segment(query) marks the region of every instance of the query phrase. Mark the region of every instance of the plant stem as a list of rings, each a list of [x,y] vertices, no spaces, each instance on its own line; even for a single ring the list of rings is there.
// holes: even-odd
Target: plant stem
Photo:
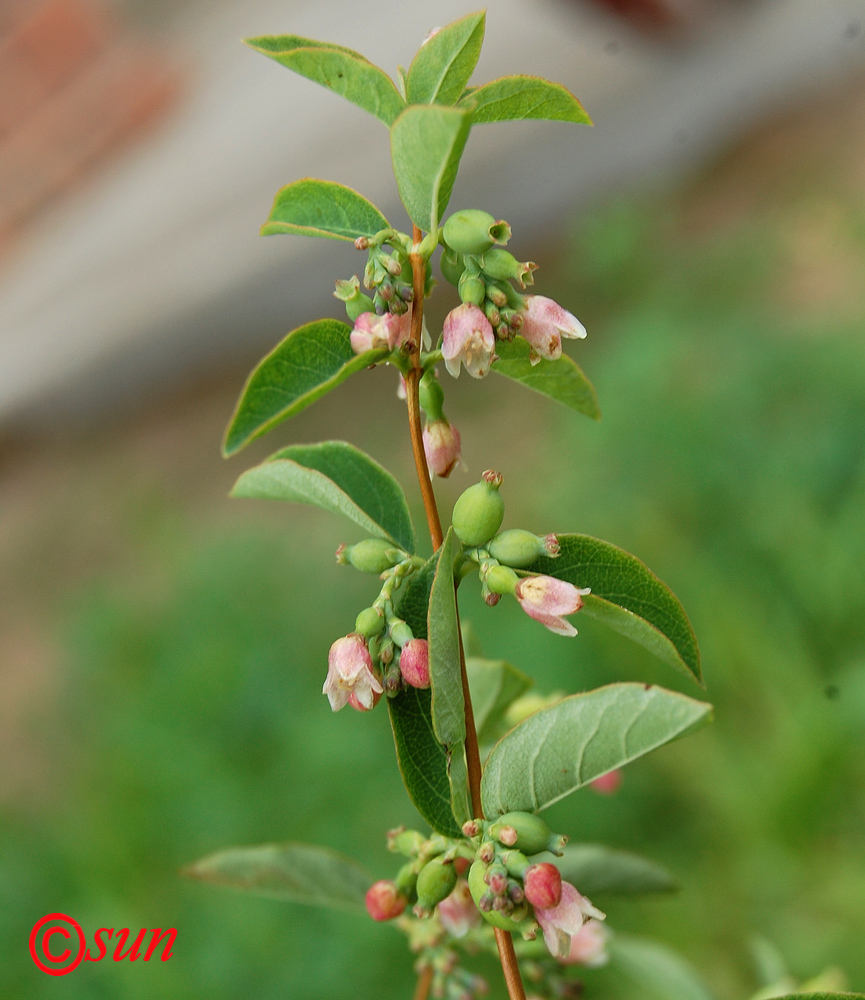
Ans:
[[[426,263],[417,253],[410,256],[413,275],[413,293],[411,324],[411,368],[406,379],[409,424],[415,462],[434,551],[442,545],[443,532],[423,446],[418,387],[421,374],[420,353],[422,340],[424,295],[426,272]],[[459,610],[457,601],[457,620],[466,733],[465,746],[469,787],[473,816],[483,818],[480,788],[482,771],[459,620]],[[526,1000],[525,993],[510,932],[495,928],[495,936],[510,1000]],[[424,1000],[429,987],[429,982],[424,986],[425,971],[418,981],[415,1000]],[[422,241],[422,232],[414,226],[413,239],[415,246]]]
[[[419,975],[414,995],[413,1000],[427,1000],[432,982],[433,976],[433,970],[432,966],[426,966]]]

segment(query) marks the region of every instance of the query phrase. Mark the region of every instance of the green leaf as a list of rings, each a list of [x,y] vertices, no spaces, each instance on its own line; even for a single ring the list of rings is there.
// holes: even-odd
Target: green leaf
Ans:
[[[391,146],[393,167],[401,199],[413,223],[423,230],[433,232],[437,229],[452,192],[460,160],[471,126],[470,113],[458,109],[433,105],[415,105],[406,109],[395,122],[391,130]]]
[[[277,194],[267,222],[261,228],[261,235],[294,234],[343,240],[352,242],[360,236],[372,237],[389,226],[387,220],[373,204],[352,189],[334,182],[306,178],[284,186]]]
[[[473,88],[460,99],[459,106],[473,110],[473,124],[491,123],[512,120],[539,119],[586,124],[593,123],[577,98],[562,85],[532,76],[516,75],[501,78],[481,86]]]
[[[436,738],[444,747],[447,755],[451,794],[452,810],[455,818],[461,824],[470,818],[467,797],[467,767],[465,755],[465,704],[463,694],[460,655],[460,641],[453,570],[453,531],[450,527],[439,551],[435,575],[431,587],[428,616],[429,663],[431,688],[431,717]]]
[[[611,960],[611,966],[626,975],[640,990],[639,995],[647,1000],[715,1000],[697,973],[687,961],[669,948],[655,942],[639,938],[616,934],[609,942],[607,947]]]
[[[613,629],[643,646],[662,660],[703,685],[697,641],[689,620],[681,604],[669,588],[638,559],[610,543],[581,534],[559,534],[561,553],[557,558],[542,557],[529,567],[531,571],[565,580],[579,587],[590,587],[592,592],[585,599],[581,614],[600,620]]]
[[[567,697],[550,707],[535,712],[504,736],[489,754],[482,781],[482,799],[485,815],[490,817],[512,811],[540,811],[598,777],[688,733],[709,720],[712,706],[650,684],[622,683]]]
[[[482,11],[462,18],[444,27],[420,48],[410,67],[407,80],[407,95],[409,104],[430,104],[453,105],[458,101],[476,66],[483,42],[486,14]]]
[[[374,879],[361,866],[349,858],[323,847],[299,843],[285,843],[226,849],[209,856],[184,869],[183,874],[201,881],[257,895],[334,908],[364,909],[364,896]]]
[[[394,477],[364,452],[345,442],[331,441],[312,445],[293,445],[278,452],[266,461],[241,475],[230,494],[235,497],[266,499],[309,504],[346,516],[372,535],[390,540],[407,552],[413,553],[415,544],[414,531],[405,495]]]
[[[865,994],[859,993],[837,992],[802,992],[793,994],[787,994],[782,997],[778,997],[777,1000],[855,1000],[865,998]]]
[[[390,126],[405,107],[405,103],[391,78],[382,70],[358,53],[348,48],[290,35],[254,37],[246,40],[247,45],[297,73],[333,91],[359,106]]]
[[[575,362],[565,354],[553,361],[543,359],[533,366],[529,361],[530,347],[527,341],[520,337],[511,342],[501,341],[495,346],[499,359],[492,364],[492,371],[518,382],[530,389],[548,396],[576,411],[595,419],[601,418],[595,389]]]
[[[578,888],[580,892],[590,897],[607,894],[630,895],[670,892],[677,888],[677,884],[670,874],[658,864],[634,854],[594,844],[573,844],[565,848],[563,857],[554,860],[564,879]]]
[[[431,717],[431,690],[408,687],[387,701],[396,749],[397,760],[407,792],[421,815],[436,832],[453,837],[461,836],[461,826],[453,815],[448,757],[444,748],[436,738]],[[407,581],[403,590],[397,592],[395,610],[409,625],[415,637],[428,639],[427,622],[431,587],[438,564],[437,553]]]
[[[291,332],[261,361],[248,378],[227,431],[223,449],[225,457],[233,454],[286,419],[296,414],[338,385],[354,373],[383,359],[388,353],[385,348],[356,355],[350,344],[351,326],[333,319],[323,319],[305,325]]]
[[[470,656],[465,660],[473,706],[474,718],[480,744],[488,744],[500,735],[504,715],[511,703],[522,695],[533,683],[532,679],[505,660],[489,660]]]

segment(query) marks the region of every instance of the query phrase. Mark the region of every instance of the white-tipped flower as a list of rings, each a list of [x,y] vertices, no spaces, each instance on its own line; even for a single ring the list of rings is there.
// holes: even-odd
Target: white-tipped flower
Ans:
[[[607,964],[609,957],[606,951],[606,945],[609,933],[604,925],[594,918],[589,918],[575,935],[571,937],[570,950],[567,956],[558,960],[564,964],[573,964],[593,968]]]
[[[522,578],[516,586],[514,593],[524,611],[556,634],[572,636],[577,634],[577,629],[562,617],[577,612],[583,605],[582,597],[590,593],[590,588],[580,589],[567,582],[552,577],[540,575]]]
[[[541,359],[554,360],[560,357],[562,352],[562,337],[580,339],[587,337],[585,327],[569,312],[549,298],[535,295],[525,297],[526,309],[522,314],[522,325],[519,332],[528,342],[532,348],[531,359],[532,363],[536,363]]]
[[[406,341],[410,333],[410,313],[398,315],[389,312],[379,316],[373,312],[364,312],[357,319],[350,336],[351,347],[357,355],[371,350],[384,349],[392,350]]]
[[[596,908],[568,882],[562,882],[561,902],[557,906],[546,909],[535,907],[535,916],[541,927],[547,948],[553,956],[564,959],[569,957],[572,939],[578,934],[586,921],[590,918],[605,920],[605,914]]]
[[[461,938],[480,923],[481,919],[480,913],[474,903],[468,884],[465,880],[460,879],[451,893],[447,898],[438,904],[437,911],[443,927],[452,937]]]
[[[423,431],[423,446],[430,472],[434,475],[443,478],[447,478],[461,458],[461,442],[458,430],[445,419],[428,422]]]
[[[367,711],[371,709],[383,692],[383,687],[373,671],[373,665],[365,640],[361,635],[354,633],[336,640],[331,647],[328,658],[328,674],[322,690],[328,698],[333,711],[338,711],[349,703],[358,710]]]
[[[493,357],[495,345],[495,337],[492,326],[482,310],[478,306],[468,303],[464,303],[450,312],[444,321],[442,354],[448,371],[455,378],[459,376],[461,362],[472,377],[481,378],[488,374]]]

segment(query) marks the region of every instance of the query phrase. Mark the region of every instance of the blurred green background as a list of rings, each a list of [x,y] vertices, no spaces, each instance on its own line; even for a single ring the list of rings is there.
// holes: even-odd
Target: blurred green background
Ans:
[[[802,979],[836,963],[865,992],[865,585],[865,214],[855,169],[826,145],[778,143],[791,119],[754,136],[682,191],[620,199],[577,215],[569,231],[529,245],[516,234],[514,251],[544,264],[535,290],[558,298],[587,324],[589,340],[568,347],[598,388],[604,419],[597,425],[492,376],[480,384],[445,380],[448,414],[462,431],[468,470],[437,486],[443,510],[487,466],[503,471],[508,526],[589,532],[616,542],[644,559],[682,598],[700,639],[715,725],[630,767],[615,798],[582,791],[550,810],[550,823],[578,840],[601,841],[645,854],[669,867],[683,887],[676,896],[636,903],[601,899],[613,927],[673,944],[701,970],[720,1000],[742,1000],[757,987],[748,944],[755,934],[772,940]],[[343,436],[394,470],[414,499],[407,433],[392,371],[362,374],[232,463],[219,464],[218,444],[243,372],[110,426],[5,455],[0,553],[8,651],[29,669],[2,697],[0,832],[0,964],[4,997],[271,999],[411,995],[411,960],[395,930],[358,917],[243,897],[181,880],[181,866],[223,846],[289,839],[324,843],[358,857],[379,878],[395,869],[382,835],[389,826],[418,821],[401,787],[385,712],[332,714],[321,692],[328,647],[376,591],[375,582],[333,562],[336,545],[359,538],[353,527],[317,511],[225,499],[236,474],[283,443]],[[574,691],[620,679],[651,681],[699,694],[646,653],[586,618],[573,641],[548,634],[507,601],[488,610],[468,584],[462,606],[490,655],[505,656],[536,678],[538,689]],[[39,973],[26,953],[25,934],[52,909],[71,914],[85,927],[177,927],[175,955],[168,963],[85,965],[59,981]],[[587,996],[606,996],[596,975]]]

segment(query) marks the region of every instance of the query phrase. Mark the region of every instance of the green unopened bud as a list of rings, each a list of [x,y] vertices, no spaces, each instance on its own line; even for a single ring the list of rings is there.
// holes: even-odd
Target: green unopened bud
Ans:
[[[498,308],[492,300],[487,299],[484,304],[484,312],[491,325],[495,328],[500,324],[501,317]]]
[[[432,912],[436,905],[445,899],[453,890],[457,881],[457,873],[453,863],[445,863],[441,857],[437,857],[427,863],[418,876],[416,889],[418,900],[415,912],[418,916],[427,916]]]
[[[516,280],[522,288],[527,284],[533,284],[532,272],[538,268],[534,262],[520,262],[510,253],[503,249],[493,247],[482,256],[481,265],[485,273],[496,280]]]
[[[444,392],[441,385],[431,369],[421,379],[419,385],[419,404],[424,411],[429,421],[441,420],[443,416],[443,410]]]
[[[403,827],[399,827],[387,832],[387,847],[389,851],[402,854],[407,857],[416,857],[420,852],[425,840],[422,834],[414,830],[407,830]]]
[[[509,835],[511,830],[516,832],[516,840],[508,845],[517,847],[523,854],[530,856],[547,850],[560,855],[567,838],[553,833],[545,822],[538,816],[525,812],[512,812],[499,817],[490,828],[490,835],[498,840],[503,834],[506,842],[514,839]]]
[[[393,619],[389,624],[389,631],[394,643],[401,648],[414,638],[413,633],[411,629],[406,622],[400,619]]]
[[[399,894],[403,896],[411,902],[416,898],[418,875],[414,863],[410,862],[400,869],[395,879],[395,884]]]
[[[353,546],[340,546],[337,552],[337,562],[343,564],[348,563],[363,572],[379,574],[390,568],[400,561],[402,553],[394,548],[393,544],[383,539],[366,539]]]
[[[370,638],[381,633],[385,624],[385,619],[383,613],[379,610],[373,607],[368,607],[360,612],[356,619],[355,631],[367,638]]]
[[[484,253],[492,247],[494,243],[505,244],[510,237],[512,231],[506,222],[496,220],[489,213],[479,210],[463,210],[452,214],[446,222],[443,229],[443,238],[447,246],[458,253],[478,255]]]
[[[483,476],[482,481],[468,488],[457,500],[453,510],[452,521],[455,534],[463,544],[472,547],[482,546],[496,534],[504,518],[504,503],[499,493],[499,487],[503,477],[489,469]]]
[[[482,305],[486,297],[486,286],[482,278],[477,274],[472,274],[466,269],[459,280],[458,289],[461,300],[465,303],[469,303],[478,306]]]
[[[487,563],[482,572],[482,580],[488,590],[494,594],[513,594],[519,579],[513,569],[494,563]]]
[[[530,864],[525,854],[516,849],[504,851],[501,855],[501,859],[509,874],[519,879],[523,878]]]
[[[441,272],[446,281],[457,287],[461,276],[465,269],[465,263],[462,257],[454,251],[447,248],[445,248],[440,259],[440,266]]]
[[[508,529],[496,535],[488,545],[488,549],[492,557],[505,565],[517,568],[524,568],[532,564],[541,556],[553,557],[559,555],[560,545],[555,535],[539,536],[522,529]]]

